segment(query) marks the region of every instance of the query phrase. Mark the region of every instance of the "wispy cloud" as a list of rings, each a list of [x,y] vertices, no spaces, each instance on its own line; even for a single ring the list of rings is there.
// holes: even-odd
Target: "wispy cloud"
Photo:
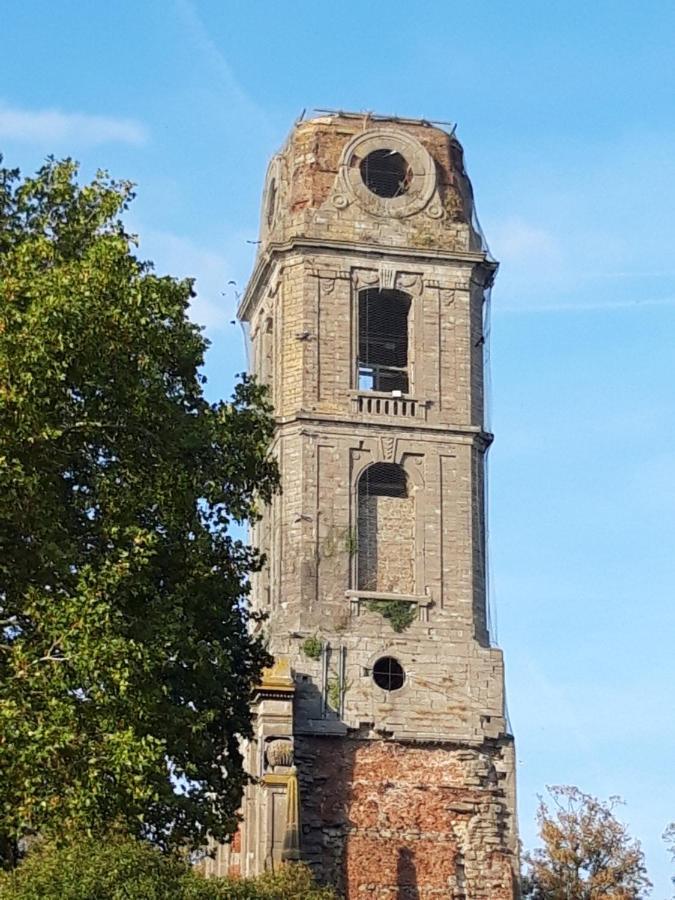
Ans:
[[[544,313],[567,313],[572,312],[577,313],[618,310],[626,310],[657,306],[675,306],[675,296],[659,298],[640,298],[629,300],[612,300],[593,302],[587,302],[583,299],[578,302],[562,303],[553,302],[516,305],[505,304],[496,306],[497,313],[521,314]]]
[[[506,260],[510,267],[531,271],[532,266],[558,266],[562,257],[562,248],[555,236],[542,228],[531,224],[519,218],[509,218],[495,229],[490,242],[498,258]]]
[[[218,79],[218,91],[221,105],[231,117],[238,111],[250,123],[255,122],[256,127],[273,131],[267,113],[251,97],[237,78],[229,62],[209,33],[194,4],[189,0],[176,0],[176,11],[195,50],[196,57],[208,66]]]
[[[0,138],[35,144],[48,144],[52,146],[65,143],[74,144],[78,146],[91,146],[114,142],[139,146],[144,144],[148,137],[145,127],[136,120],[99,115],[92,115],[81,113],[65,112],[58,109],[31,110],[14,107],[0,101]]]
[[[675,295],[671,292],[675,271],[659,266],[652,271],[639,269],[614,269],[611,251],[607,253],[602,236],[586,231],[585,243],[595,251],[597,270],[585,266],[584,234],[571,236],[569,228],[561,224],[558,231],[539,226],[519,217],[511,217],[493,224],[491,231],[495,238],[491,244],[501,264],[497,285],[495,312],[501,314],[578,313],[619,310],[635,310],[646,307],[675,305]],[[664,284],[664,293],[659,297],[657,284]]]
[[[184,236],[143,226],[139,229],[141,244],[140,248],[141,256],[152,259],[160,275],[167,272],[175,277],[194,277],[196,295],[191,304],[190,318],[210,332],[217,331],[225,327],[234,318],[237,302],[236,287],[227,283],[233,279],[233,267],[223,254],[199,245]]]

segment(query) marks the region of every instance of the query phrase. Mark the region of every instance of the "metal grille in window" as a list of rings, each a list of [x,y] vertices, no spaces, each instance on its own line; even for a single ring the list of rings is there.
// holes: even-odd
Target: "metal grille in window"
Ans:
[[[370,152],[361,162],[360,167],[361,177],[369,190],[378,196],[389,199],[397,197],[407,193],[412,176],[412,170],[403,156],[396,151],[389,149],[381,149]]]
[[[411,302],[409,295],[397,290],[366,289],[359,293],[359,346],[358,367],[359,389],[387,392],[398,391],[405,393],[409,390],[408,363],[408,318]]]
[[[359,499],[377,496],[404,498],[408,497],[407,484],[407,478],[404,470],[400,465],[392,463],[377,463],[366,468],[359,480]]]
[[[405,682],[405,671],[398,661],[392,657],[382,657],[375,662],[372,672],[375,683],[384,690],[389,691],[394,691],[400,689]]]

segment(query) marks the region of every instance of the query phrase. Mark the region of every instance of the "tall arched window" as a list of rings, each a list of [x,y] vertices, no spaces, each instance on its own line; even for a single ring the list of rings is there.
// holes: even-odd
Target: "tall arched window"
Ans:
[[[260,341],[260,360],[259,377],[261,382],[271,388],[273,377],[273,353],[274,349],[273,342],[274,335],[273,331],[274,325],[272,317],[267,317],[261,326]]]
[[[411,297],[402,291],[394,290],[366,289],[359,292],[359,305],[358,322],[359,326],[358,385],[360,389],[387,392],[397,390],[407,394],[409,388],[408,317],[411,304]]]
[[[404,469],[399,465],[391,463],[379,463],[369,466],[362,474],[358,483],[358,590],[406,594],[414,594],[414,565],[415,557],[414,534],[414,501],[408,489],[408,481]]]

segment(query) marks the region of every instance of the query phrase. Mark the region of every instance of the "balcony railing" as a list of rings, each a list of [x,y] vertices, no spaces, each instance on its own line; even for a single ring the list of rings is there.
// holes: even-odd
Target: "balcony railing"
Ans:
[[[357,391],[352,396],[352,407],[354,412],[370,416],[381,416],[412,419],[426,419],[427,404],[412,397],[396,396],[396,392]]]

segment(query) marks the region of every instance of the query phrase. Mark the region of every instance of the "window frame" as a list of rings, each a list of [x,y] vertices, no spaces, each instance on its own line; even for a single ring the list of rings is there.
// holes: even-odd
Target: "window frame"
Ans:
[[[352,300],[354,324],[354,331],[352,357],[352,388],[359,393],[388,397],[414,398],[414,349],[415,297],[408,291],[395,288],[384,288],[376,284],[355,286]],[[406,351],[407,364],[403,367],[386,365],[377,363],[369,363],[361,359],[361,296],[370,292],[396,294],[402,299],[407,300],[408,306],[406,314],[406,334],[407,338]],[[406,390],[401,388],[383,389],[379,387],[369,387],[362,384],[362,372],[367,369],[373,370],[375,377],[384,377],[388,374],[403,373],[408,381]]]

